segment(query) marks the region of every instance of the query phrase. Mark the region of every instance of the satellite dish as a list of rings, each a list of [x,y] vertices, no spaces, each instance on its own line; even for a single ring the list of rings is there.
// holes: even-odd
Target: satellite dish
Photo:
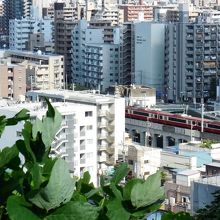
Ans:
[[[40,50],[38,50],[37,53],[38,55],[42,55],[42,51]]]

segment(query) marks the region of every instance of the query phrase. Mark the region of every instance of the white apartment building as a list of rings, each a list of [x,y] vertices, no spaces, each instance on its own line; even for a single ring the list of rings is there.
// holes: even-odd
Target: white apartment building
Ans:
[[[92,22],[94,20],[108,21],[111,21],[111,26],[115,26],[122,25],[124,20],[124,12],[123,10],[118,8],[119,7],[104,7],[106,8],[102,8],[102,10],[100,10],[92,17],[91,18]]]
[[[162,93],[163,87],[164,58],[164,54],[165,40],[164,36],[165,34],[165,25],[161,23],[141,22],[137,22],[139,23],[134,23],[134,28],[133,30],[134,36],[132,55],[133,59],[132,60],[132,73],[133,83],[140,85],[143,85],[151,87],[156,88],[157,92]]]
[[[29,35],[35,33],[43,33],[44,35],[44,42],[46,43],[53,42],[53,20],[49,19],[35,20],[37,19],[28,18],[24,18],[20,20],[14,19],[9,21],[9,48],[12,50],[25,50],[29,39]]]
[[[31,101],[44,100],[44,97],[48,97],[52,101],[59,101],[65,102],[68,107],[70,102],[76,104],[87,105],[90,113],[84,113],[90,115],[89,117],[83,116],[84,112],[83,107],[81,110],[81,116],[82,120],[76,115],[77,122],[79,130],[77,131],[78,135],[85,132],[88,130],[87,126],[92,125],[94,130],[93,135],[94,136],[97,149],[97,156],[98,165],[97,165],[99,174],[106,172],[109,167],[111,167],[118,158],[118,151],[122,148],[122,144],[124,140],[125,122],[125,102],[124,98],[107,95],[95,94],[95,91],[86,91],[50,90],[46,91],[29,91],[26,95]],[[87,145],[86,139],[81,137],[81,146]],[[85,156],[81,155],[83,160]]]
[[[64,59],[62,55],[47,55],[40,53],[42,52],[37,52],[37,53],[25,51],[7,50],[8,51],[4,51],[3,57],[6,58],[11,59],[11,63],[14,64],[19,64],[23,66],[25,66],[26,70],[27,84],[27,90],[34,89],[60,89],[64,87],[64,80],[65,82],[64,73]]]
[[[82,176],[84,171],[89,171],[91,176],[91,180],[97,185],[97,171],[98,167],[97,154],[97,125],[96,121],[97,117],[97,114],[95,106],[90,106],[81,104],[65,103],[54,103],[54,105],[61,114],[63,119],[60,129],[58,131],[52,144],[51,153],[51,157],[57,156],[62,158],[68,163],[70,171],[73,175],[78,177]],[[42,103],[26,103],[24,104],[17,104],[0,108],[0,115],[4,114],[8,117],[11,117],[23,108],[28,109],[32,118],[41,118],[46,112],[46,108],[42,106]],[[20,123],[14,127],[7,127],[4,134],[0,141],[1,146],[12,146],[15,142],[17,140],[21,138],[21,134],[23,123]],[[7,139],[10,134],[10,140]]]
[[[101,89],[102,92],[111,85],[118,83],[119,63],[119,54],[120,32],[120,27],[90,27],[86,20],[80,20],[78,24],[74,28],[72,36],[72,65],[71,65],[74,82],[75,83],[94,89]]]

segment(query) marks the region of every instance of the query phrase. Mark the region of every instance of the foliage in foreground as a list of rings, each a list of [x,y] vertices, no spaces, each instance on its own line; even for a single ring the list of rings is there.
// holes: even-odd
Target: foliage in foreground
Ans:
[[[128,168],[126,164],[122,164],[118,167],[109,183],[104,184],[104,178],[100,177],[100,187],[96,189],[90,181],[89,173],[85,172],[83,177],[78,180],[70,176],[66,162],[59,158],[51,159],[49,155],[53,139],[60,126],[62,118],[56,109],[55,110],[47,100],[48,108],[46,115],[42,120],[38,119],[30,121],[27,109],[23,110],[12,118],[8,119],[3,116],[0,117],[0,135],[2,135],[5,127],[14,125],[20,121],[24,120],[24,127],[22,131],[22,139],[17,141],[13,146],[4,148],[0,153],[0,219],[23,220],[71,220],[79,219],[88,220],[130,220],[141,219],[147,214],[159,209],[164,197],[164,191],[161,185],[161,174],[159,172],[151,176],[146,180],[138,179],[134,178],[122,186],[121,181],[128,174]]]

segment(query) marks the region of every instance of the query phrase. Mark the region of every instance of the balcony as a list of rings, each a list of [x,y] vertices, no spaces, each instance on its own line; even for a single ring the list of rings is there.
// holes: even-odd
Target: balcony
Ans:
[[[104,151],[111,155],[113,155],[115,150],[113,147],[110,147],[106,145],[99,145],[98,148],[99,151]]]
[[[109,143],[114,143],[114,137],[110,136],[107,132],[106,134],[102,134],[98,135],[98,139],[100,140],[104,140],[108,142]]]
[[[55,140],[52,144],[52,149],[54,150],[58,150],[62,144],[66,143],[69,141],[64,138],[61,139],[55,139]]]
[[[110,121],[114,120],[114,114],[112,114],[108,111],[105,110],[101,110],[98,112],[98,116],[101,117],[105,117]]]
[[[106,155],[103,155],[99,157],[98,160],[99,163],[104,163],[108,165],[114,165],[114,161],[115,163],[114,158],[115,157],[110,157]]]

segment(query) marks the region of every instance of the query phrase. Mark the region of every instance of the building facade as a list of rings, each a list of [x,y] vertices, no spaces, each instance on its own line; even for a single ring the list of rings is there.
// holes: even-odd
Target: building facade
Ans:
[[[16,51],[8,50],[4,52],[4,56],[5,58],[9,58],[13,64],[19,64],[25,67],[26,71],[27,82],[27,90],[38,89],[59,89],[64,88],[65,84],[64,71],[64,60],[63,56],[59,55],[45,55],[39,52],[35,53],[34,52],[22,51]]]
[[[124,98],[117,97],[106,95],[95,94],[95,92],[83,91],[82,92],[76,91],[50,91],[28,91],[27,96],[33,101],[40,100],[38,101],[44,100],[44,97],[48,97],[51,101],[60,101],[64,102],[68,105],[69,102],[76,104],[76,103],[81,104],[88,106],[88,109],[94,106],[95,110],[85,113],[80,113],[81,115],[85,114],[84,117],[85,117],[80,123],[78,134],[83,133],[88,129],[86,125],[92,125],[95,133],[93,133],[95,140],[95,144],[97,147],[97,159],[98,163],[97,165],[99,174],[105,174],[109,168],[113,166],[115,162],[118,158],[118,152],[122,145],[124,139],[125,123],[125,118],[124,114],[125,110],[125,102]],[[82,146],[87,145],[81,137]],[[92,124],[90,121],[91,118]],[[86,135],[82,135],[85,136],[86,139]]]
[[[30,39],[30,35],[40,33],[38,34],[43,34],[44,38],[44,42],[49,44],[49,43],[53,44],[53,20],[49,19],[41,20],[30,19],[28,18],[24,18],[19,20],[16,19],[10,20],[9,25],[9,48],[12,50],[23,50],[27,49],[27,46]]]
[[[21,98],[21,96],[25,96],[26,90],[26,71],[24,67],[20,65],[16,65],[10,64],[4,63],[6,64],[0,64],[0,83],[1,81],[0,90],[0,97],[5,98],[13,99],[14,100],[20,100]]]
[[[194,103],[209,100],[207,99],[212,98],[215,91],[214,85],[217,81],[220,73],[219,64],[219,57],[218,48],[220,45],[220,26],[215,23],[181,23],[177,24],[168,24],[166,30],[165,60],[165,67],[164,71],[165,79],[165,94],[168,101],[189,101]]]
[[[89,26],[89,23],[85,20],[80,20],[76,26],[73,31],[72,38],[72,71],[73,75],[74,83],[93,89],[99,89],[103,91],[111,85],[119,82],[119,55],[120,33],[120,28],[111,26],[105,27],[97,27]]]
[[[165,32],[165,25],[161,23],[141,22],[137,22],[139,23],[134,23],[133,33],[134,35],[132,43],[133,43],[132,50],[132,61],[131,59],[132,65],[131,71],[132,77],[132,82],[139,85],[143,85],[151,87],[156,88],[158,96],[162,96],[163,86],[164,59],[164,55],[165,39],[164,40]]]

